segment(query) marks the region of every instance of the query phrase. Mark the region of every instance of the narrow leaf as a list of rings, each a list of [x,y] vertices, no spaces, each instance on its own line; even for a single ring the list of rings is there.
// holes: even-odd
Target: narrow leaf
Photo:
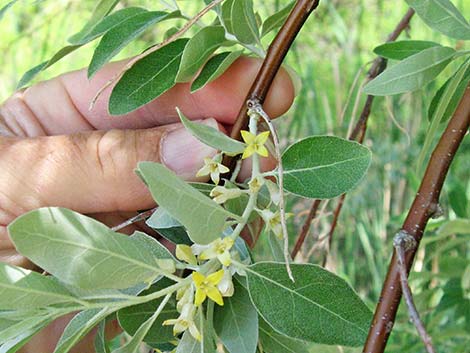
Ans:
[[[467,81],[468,83],[469,78],[465,76],[470,66],[470,59],[468,59],[457,71],[450,79],[449,83],[445,87],[433,113],[431,124],[428,129],[422,148],[418,157],[417,166],[418,171],[421,171],[426,157],[430,151],[440,123],[444,118],[448,114],[452,115],[460,101],[456,96],[463,94],[467,86],[464,87],[461,93],[458,92],[462,81]],[[453,109],[453,111],[449,110],[447,109]]]
[[[447,0],[406,0],[409,6],[413,8],[421,19],[429,26],[433,29],[438,31],[452,38],[466,40],[470,39],[470,25],[464,17],[451,1]]]
[[[260,315],[277,331],[292,338],[321,343],[335,345],[357,346],[362,345],[367,335],[371,318],[371,312],[347,283],[342,279],[318,266],[309,264],[290,264],[295,283],[291,281],[285,269],[285,263],[255,263],[247,269],[248,287],[251,298]]]
[[[39,73],[57,62],[80,47],[80,45],[71,45],[65,47],[61,49],[53,55],[51,59],[40,64],[27,71],[22,77],[18,83],[17,87],[18,89],[24,86],[28,83]]]
[[[69,38],[68,40],[70,44],[77,44],[76,42],[78,38],[81,38],[88,34],[96,25],[98,23],[110,13],[119,2],[119,0],[100,0],[94,9],[92,15],[90,19],[83,27],[79,32]]]
[[[169,293],[161,302],[154,312],[152,313],[151,317],[146,320],[138,329],[128,342],[123,346],[113,351],[113,353],[138,353],[141,344],[145,337],[148,333],[163,310],[171,296]]]
[[[367,94],[379,96],[390,95],[413,91],[423,87],[434,79],[451,61],[455,54],[455,50],[449,47],[444,47],[439,46],[426,49],[405,59],[396,65],[386,70],[380,75],[365,86],[363,91]]]
[[[151,318],[157,308],[161,305],[163,298],[159,298],[142,304],[132,306],[119,310],[117,315],[120,325],[129,335],[134,336],[142,325]],[[179,314],[176,308],[176,304],[174,300],[165,303],[165,307],[160,315],[151,326],[151,327],[147,334],[143,337],[143,341],[153,347],[159,344],[165,343],[174,339],[172,326],[163,326],[162,324],[165,320],[178,318]],[[148,289],[138,295],[143,296],[151,294],[174,284],[175,283],[165,278],[163,278]]]
[[[446,121],[452,116],[456,109],[470,81],[470,67],[468,67],[468,62],[463,65],[467,65],[467,68],[465,72],[458,71],[447,80],[441,88],[437,91],[432,100],[429,107],[428,114],[428,118],[431,122],[436,113],[437,107],[439,106],[441,101],[443,97],[443,94],[447,88],[450,82],[455,82],[456,76],[460,73],[464,74],[459,78],[458,84],[449,101],[446,109],[443,115],[440,120],[441,123]]]
[[[202,244],[207,244],[220,237],[225,225],[227,218],[231,218],[238,219],[239,217],[227,211],[212,200],[201,193],[189,185],[161,164],[149,162],[141,162],[138,166],[137,171],[149,188],[152,195],[156,202],[163,207],[188,230],[189,236],[195,243]]]
[[[181,61],[179,70],[176,78],[176,82],[186,82],[192,79],[196,73],[204,64],[208,59],[225,41],[225,29],[221,26],[208,26],[203,28],[192,37],[187,44],[184,50]]]
[[[155,239],[148,235],[142,232],[135,231],[130,238],[132,240],[139,243],[139,246],[146,247],[153,255],[155,259],[163,259],[176,261],[176,260],[171,253],[165,246]]]
[[[8,2],[1,8],[0,9],[0,20],[2,20],[2,19],[5,14],[18,0],[13,0]]]
[[[214,56],[206,63],[201,71],[197,77],[191,85],[191,93],[195,92],[202,88],[209,83],[215,80],[219,77],[229,68],[232,63],[242,55],[243,50],[238,51],[221,53]]]
[[[17,336],[3,343],[0,347],[0,353],[15,353],[21,349],[24,345],[30,341],[33,337],[35,335],[51,322],[51,320],[46,320],[29,329],[21,331]]]
[[[290,13],[295,3],[295,1],[293,1],[276,13],[268,17],[264,22],[262,26],[261,35],[261,37],[263,37],[267,34],[274,30],[275,30],[282,26]]]
[[[246,44],[259,43],[259,30],[253,8],[253,0],[226,0],[222,6],[222,14],[223,22],[227,31],[233,35],[242,43]]]
[[[387,59],[402,60],[408,57],[416,54],[425,49],[432,48],[432,47],[441,46],[440,44],[430,41],[412,40],[405,40],[399,41],[386,43],[376,47],[373,52],[378,55]]]
[[[283,153],[282,160],[284,171],[284,186],[285,190],[304,197],[323,199],[336,197],[354,188],[364,176],[369,166],[371,159],[371,153],[368,148],[354,142],[331,136],[316,136],[306,138],[292,145]]]
[[[288,337],[277,332],[267,324],[264,320],[260,319],[259,331],[259,335],[260,343],[263,348],[264,352],[269,353],[309,353],[308,347],[305,342]]]
[[[229,353],[255,353],[258,340],[258,316],[256,310],[250,300],[249,294],[245,288],[237,282],[234,282],[235,287],[234,296],[224,299],[224,306],[217,306],[214,313],[214,329]]]
[[[97,353],[110,353],[110,350],[106,342],[105,330],[106,324],[106,320],[104,320],[100,322],[94,341],[94,345],[95,351]]]
[[[125,235],[113,232],[105,225],[93,219],[69,210],[60,208],[42,208],[28,213],[15,220],[9,227],[11,237],[18,251],[29,258],[35,263],[64,282],[83,289],[117,289],[131,287],[142,282],[148,282],[159,276],[161,272],[156,263],[156,259],[150,250],[145,246]]]
[[[180,64],[182,53],[186,44],[189,39],[179,39],[163,47],[148,55],[136,63],[131,69],[126,72],[116,85],[111,94],[109,104],[109,110],[111,114],[116,115],[125,114],[134,110],[148,103],[168,90],[175,85],[175,80]]]
[[[111,314],[115,309],[103,308],[101,309],[92,309],[80,312],[75,316],[72,319],[66,327],[53,353],[66,353],[92,329],[101,321]]]
[[[458,234],[470,234],[470,219],[456,219],[447,222],[438,230],[437,235],[440,237],[444,237],[449,235]]]
[[[0,330],[0,343],[3,344],[7,342],[11,342],[24,333],[29,332],[35,332],[45,326],[49,324],[52,320],[53,316],[50,315],[46,316],[34,316],[26,318],[20,321],[10,321],[11,325]]]
[[[206,125],[193,122],[186,118],[181,111],[177,107],[177,111],[182,123],[189,132],[199,140],[209,146],[227,153],[227,154],[234,155],[239,154],[243,152],[246,146],[245,144],[233,139],[216,129]]]
[[[69,42],[74,45],[85,44],[101,36],[110,30],[122,24],[122,23],[139,14],[147,12],[148,11],[144,9],[139,7],[128,7],[117,11],[110,15],[105,17],[101,20],[93,25],[92,27],[88,28],[83,32],[82,31],[69,38]]]
[[[129,43],[136,38],[148,28],[156,23],[160,22],[171,17],[170,13],[159,11],[158,11],[140,13],[122,22],[117,26],[108,31],[103,37],[94,53],[88,68],[88,77],[90,78],[101,68],[123,49]]]
[[[18,267],[12,266],[0,261],[0,310],[14,310],[16,309],[27,310],[39,308],[61,303],[73,303],[77,301],[67,290],[54,279],[50,277],[46,277],[34,272]]]

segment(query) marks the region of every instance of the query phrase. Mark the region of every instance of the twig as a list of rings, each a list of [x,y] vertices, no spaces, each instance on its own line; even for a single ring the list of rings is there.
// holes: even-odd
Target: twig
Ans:
[[[454,114],[450,120],[431,156],[420,186],[401,230],[411,235],[418,245],[423,235],[428,220],[439,211],[438,203],[441,190],[451,163],[470,125],[470,87],[467,88]],[[380,299],[378,303],[363,352],[368,353],[383,353],[394,323],[401,296],[400,277],[398,260],[396,252],[394,252],[382,290]],[[408,272],[412,265],[418,247],[407,252],[404,261],[405,267]]]
[[[128,226],[141,221],[145,220],[151,216],[157,209],[159,207],[155,207],[155,208],[142,212],[135,216],[112,228],[111,229],[111,230],[116,232]]]
[[[309,212],[309,213],[302,227],[294,247],[291,256],[293,260],[297,254],[302,246],[309,231],[312,221],[315,217],[322,200],[316,199],[318,200],[314,200]]]
[[[401,287],[404,299],[407,305],[410,318],[417,330],[425,346],[428,353],[435,353],[431,338],[427,332],[420,318],[420,316],[414,303],[412,292],[408,282],[407,271],[405,265],[405,252],[416,247],[416,243],[415,239],[404,231],[400,231],[394,238],[393,244],[397,255]]]
[[[262,106],[258,100],[250,99],[247,103],[249,113],[251,111],[263,118],[263,119],[268,126],[271,133],[274,144],[276,157],[278,165],[277,167],[278,171],[278,183],[280,195],[279,202],[279,206],[282,230],[283,234],[284,246],[283,252],[287,271],[290,279],[295,282],[290,266],[289,241],[286,222],[285,203],[283,175],[283,168],[280,148],[279,139],[276,130],[269,117],[263,109]]]
[[[260,104],[264,103],[266,96],[283,61],[298,33],[313,10],[317,8],[320,0],[298,0],[287,19],[268,49],[267,54],[249,91],[239,113],[231,132],[231,137],[238,140],[241,140],[240,131],[247,128],[248,123],[247,108],[245,103],[251,100],[257,100]],[[227,155],[224,159],[224,164],[233,170],[232,164],[236,161]]]
[[[92,110],[95,104],[98,99],[106,89],[122,77],[135,63],[166,45],[172,42],[177,39],[193,26],[201,18],[214,7],[219,4],[225,0],[214,0],[191,19],[179,30],[174,34],[167,39],[160,43],[156,45],[149,48],[140,54],[131,59],[125,66],[102,86],[95,95],[91,101],[90,105],[89,110]]]
[[[376,97],[369,95],[367,97],[360,116],[352,132],[349,136],[349,140],[355,140],[362,144],[367,127],[367,123],[370,115],[373,102]],[[410,21],[414,14],[414,10],[410,8],[387,38],[387,42],[395,41],[399,36],[409,25]],[[381,57],[377,57],[372,63],[371,67],[368,72],[364,84],[369,82],[383,72],[386,66],[386,60]],[[328,232],[330,238],[329,243],[331,245],[331,239],[334,233],[341,210],[344,203],[345,195],[342,195],[334,211],[334,216],[329,233]],[[312,221],[307,218],[299,234],[296,246],[300,249],[305,239],[306,234],[303,235],[304,228],[308,226]],[[318,208],[316,202],[320,203],[322,200],[315,200],[312,205],[311,214],[314,207]],[[326,256],[322,264],[324,265],[327,261]],[[301,241],[299,243],[300,237],[303,237]],[[295,254],[299,251],[297,250]]]

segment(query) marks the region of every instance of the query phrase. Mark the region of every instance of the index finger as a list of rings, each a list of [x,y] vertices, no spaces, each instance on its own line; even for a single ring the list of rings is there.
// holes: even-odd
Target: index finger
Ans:
[[[48,81],[42,82],[14,95],[0,109],[0,113],[10,125],[21,124],[22,130],[29,136],[67,134],[94,129],[105,130],[114,129],[137,129],[153,127],[179,121],[174,108],[178,106],[191,119],[213,117],[223,124],[232,124],[254,79],[261,64],[261,60],[252,58],[242,57],[237,60],[222,76],[191,95],[189,83],[178,84],[155,100],[131,113],[119,116],[110,116],[107,107],[112,87],[106,89],[95,104],[93,110],[89,110],[90,103],[97,92],[111,78],[122,69],[126,61],[112,63],[104,67],[92,80],[88,80],[85,70],[71,72]],[[264,106],[268,114],[273,117],[279,116],[289,108],[294,98],[294,87],[286,71],[281,70],[273,83]],[[32,124],[37,128],[31,128],[28,124]]]

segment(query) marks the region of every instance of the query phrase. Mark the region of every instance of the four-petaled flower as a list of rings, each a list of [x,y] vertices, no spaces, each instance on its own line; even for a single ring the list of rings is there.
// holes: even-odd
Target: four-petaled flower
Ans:
[[[224,174],[230,171],[227,167],[220,163],[220,154],[213,158],[215,159],[209,158],[204,158],[204,166],[198,171],[196,175],[197,177],[209,175],[210,174],[211,179],[216,186],[220,180],[220,174]]]
[[[195,324],[194,320],[194,316],[196,308],[192,303],[188,303],[183,306],[180,316],[176,319],[172,319],[164,321],[162,325],[174,325],[173,334],[176,336],[182,332],[186,331],[188,328],[190,333],[196,340],[201,341],[201,335],[198,329]]]
[[[224,238],[220,238],[213,241],[205,250],[200,253],[199,258],[201,260],[207,260],[211,259],[216,258],[225,266],[229,266],[231,263],[231,259],[230,250],[234,244],[234,240],[228,236]]]
[[[220,291],[217,286],[222,279],[224,275],[224,270],[220,270],[218,271],[207,276],[207,277],[200,273],[196,271],[192,273],[192,278],[196,289],[195,298],[195,305],[198,306],[202,304],[205,300],[207,296],[208,297],[222,307],[224,304],[221,292]]]
[[[259,154],[260,156],[267,157],[268,155],[268,151],[264,145],[267,140],[269,135],[269,131],[262,132],[256,136],[248,131],[242,130],[241,135],[243,139],[247,145],[242,155],[242,159],[246,159],[255,153]]]

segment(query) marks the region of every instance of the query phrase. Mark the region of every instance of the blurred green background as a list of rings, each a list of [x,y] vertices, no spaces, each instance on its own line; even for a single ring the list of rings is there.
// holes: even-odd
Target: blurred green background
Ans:
[[[454,69],[455,65],[446,69],[436,81],[421,91],[386,98],[380,97],[375,101],[365,142],[373,151],[373,163],[365,179],[346,199],[328,258],[327,267],[347,279],[372,308],[377,301],[392,249],[391,240],[399,229],[418,186],[422,172],[417,169],[417,158],[428,129],[427,108],[435,92]],[[277,124],[284,145],[308,135],[332,134],[345,137],[361,111],[364,98],[359,91],[370,62],[374,59],[373,48],[383,42],[408,9],[405,1],[363,0],[322,0],[320,6],[304,27],[287,58],[287,63],[297,71],[302,80],[302,88],[293,107]],[[470,217],[469,197],[470,143],[468,136],[460,149],[445,186],[441,199],[445,215],[430,223],[411,276],[411,283],[419,309],[439,352],[470,352],[470,231],[453,232],[446,236],[435,236],[439,227],[452,220]],[[8,97],[25,71],[47,59],[66,44],[66,39],[79,30],[89,17],[96,3],[90,0],[18,0],[0,20],[0,102]],[[297,260],[322,264],[327,242],[322,241],[329,229],[336,200],[331,200],[314,223],[304,247]],[[425,352],[402,305],[387,352]],[[64,72],[84,67],[89,63],[97,40],[73,53],[39,75],[38,80],[48,79]],[[470,49],[470,44],[451,40],[430,30],[419,18],[414,17],[410,28],[400,38],[431,40],[460,49]],[[161,39],[168,27],[158,25],[123,50],[118,58],[134,55]],[[308,212],[311,200],[289,199],[290,210],[296,214],[289,223],[292,244]],[[262,19],[286,5],[286,0],[253,1]],[[143,6],[149,9],[162,9],[164,1],[129,0],[120,2],[120,6]],[[266,236],[262,236],[255,250],[259,259],[272,257]],[[203,1],[178,1],[189,17],[203,7]],[[470,18],[470,0],[452,0],[466,18]],[[313,346],[312,352],[361,352],[342,348]],[[0,9],[10,1],[0,0]],[[267,46],[272,36],[262,42]]]

